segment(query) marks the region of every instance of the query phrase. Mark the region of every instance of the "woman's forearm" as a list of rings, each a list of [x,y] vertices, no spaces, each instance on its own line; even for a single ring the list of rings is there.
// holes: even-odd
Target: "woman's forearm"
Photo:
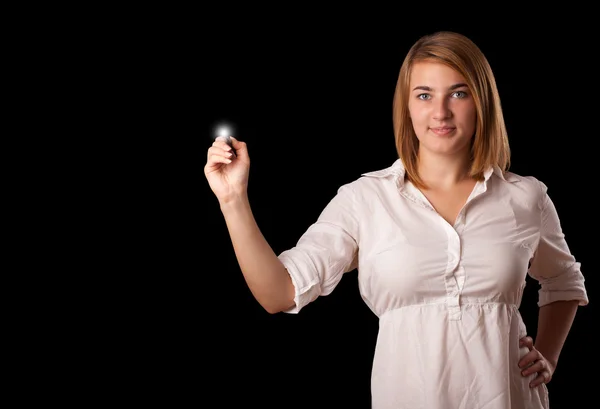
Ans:
[[[248,199],[244,196],[237,200],[233,200],[228,203],[221,204],[221,209],[223,213],[238,262],[247,283],[256,300],[270,313],[276,313],[294,306],[294,294],[295,290],[289,274],[262,234],[254,218]]]
[[[539,314],[537,334],[535,341],[535,348],[552,364],[556,367],[560,353],[562,349],[575,317],[579,302],[576,300],[571,301],[558,301],[545,305],[540,308]]]

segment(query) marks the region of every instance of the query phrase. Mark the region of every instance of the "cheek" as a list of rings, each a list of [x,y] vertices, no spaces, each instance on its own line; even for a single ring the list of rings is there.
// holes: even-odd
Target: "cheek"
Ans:
[[[475,132],[476,126],[477,117],[475,108],[474,108],[466,114],[466,125],[468,128],[469,133],[472,134]]]
[[[471,128],[471,127],[475,128],[475,126],[477,115],[476,109],[475,105],[471,103],[471,104],[468,103],[466,104],[457,105],[455,113],[460,120],[463,124],[463,126]]]
[[[409,106],[409,114],[411,118],[412,124],[417,132],[420,127],[427,125],[426,116],[421,108],[421,110],[420,110],[413,107]]]

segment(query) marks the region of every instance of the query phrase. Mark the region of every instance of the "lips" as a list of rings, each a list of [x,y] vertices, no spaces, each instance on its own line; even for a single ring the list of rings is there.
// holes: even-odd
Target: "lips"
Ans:
[[[438,135],[447,135],[453,132],[456,128],[452,127],[436,127],[434,128],[430,128],[430,130],[434,133]]]

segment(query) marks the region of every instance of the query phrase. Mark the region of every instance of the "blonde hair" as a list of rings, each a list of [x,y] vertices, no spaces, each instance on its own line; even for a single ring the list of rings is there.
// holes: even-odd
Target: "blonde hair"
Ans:
[[[483,180],[485,171],[491,166],[497,165],[502,171],[507,171],[510,164],[510,148],[499,95],[492,70],[485,56],[473,41],[461,34],[445,31],[441,31],[420,38],[410,49],[401,67],[393,100],[393,122],[396,145],[399,156],[405,166],[407,178],[418,187],[426,188],[425,184],[418,174],[417,160],[419,142],[414,131],[408,108],[409,84],[412,67],[417,62],[426,60],[444,64],[460,73],[465,79],[474,98],[476,109],[476,130],[471,146],[471,159],[470,176],[478,180]]]

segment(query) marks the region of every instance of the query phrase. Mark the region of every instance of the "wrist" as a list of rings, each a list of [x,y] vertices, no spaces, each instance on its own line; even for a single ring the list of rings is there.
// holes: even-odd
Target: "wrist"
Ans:
[[[220,208],[223,213],[234,211],[248,207],[249,203],[248,197],[246,193],[242,192],[243,193],[236,193],[231,195],[226,198],[219,200]]]
[[[541,347],[541,348],[536,345],[535,347],[542,355],[547,362],[554,368],[556,368],[557,364],[558,358],[553,356],[544,349],[546,348]]]

